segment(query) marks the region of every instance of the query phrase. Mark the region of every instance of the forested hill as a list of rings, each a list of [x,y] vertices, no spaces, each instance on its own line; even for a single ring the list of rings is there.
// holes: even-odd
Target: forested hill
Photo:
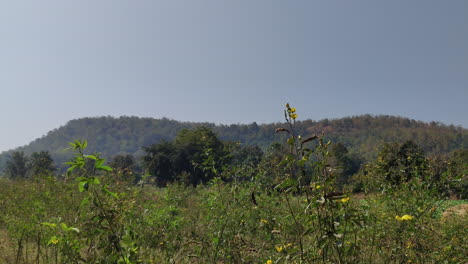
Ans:
[[[69,158],[70,154],[63,150],[68,147],[68,142],[78,139],[85,139],[89,142],[88,151],[101,153],[103,157],[109,158],[117,154],[132,154],[139,156],[144,153],[142,147],[161,142],[172,140],[181,129],[199,126],[206,126],[212,128],[222,140],[240,142],[246,144],[256,144],[265,149],[272,143],[281,140],[281,136],[275,134],[275,129],[286,125],[279,123],[259,125],[255,123],[244,125],[239,124],[227,125],[217,125],[210,123],[179,122],[174,120],[132,117],[99,117],[95,118],[85,118],[69,121],[66,125],[51,131],[46,135],[32,142],[26,146],[9,151],[0,154],[0,170],[3,170],[5,164],[13,151],[23,151],[28,155],[34,152],[49,151],[58,166]],[[304,137],[324,132],[326,136],[334,142],[341,142],[349,149],[350,153],[359,155],[365,159],[375,157],[376,149],[385,142],[402,142],[411,139],[428,153],[445,153],[456,149],[468,147],[468,129],[436,123],[426,123],[401,117],[364,115],[331,120],[326,119],[319,121],[308,120],[297,122],[297,132]]]

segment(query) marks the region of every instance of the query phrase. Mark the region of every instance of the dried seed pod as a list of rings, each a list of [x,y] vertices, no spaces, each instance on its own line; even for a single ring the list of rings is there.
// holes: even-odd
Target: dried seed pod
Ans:
[[[291,132],[287,129],[283,128],[277,128],[275,131],[275,133],[282,132],[286,132],[290,133]]]

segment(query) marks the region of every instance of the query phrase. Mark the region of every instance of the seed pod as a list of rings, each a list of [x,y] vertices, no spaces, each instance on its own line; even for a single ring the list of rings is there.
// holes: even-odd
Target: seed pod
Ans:
[[[287,129],[283,128],[277,128],[275,131],[275,133],[282,132],[286,132],[290,133],[291,132]]]

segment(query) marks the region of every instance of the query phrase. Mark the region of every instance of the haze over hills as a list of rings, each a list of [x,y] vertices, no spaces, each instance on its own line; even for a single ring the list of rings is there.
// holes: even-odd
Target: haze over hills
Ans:
[[[25,146],[0,153],[0,170],[2,170],[14,151],[23,151],[28,155],[34,152],[49,151],[58,168],[71,157],[71,153],[65,150],[68,146],[68,142],[78,139],[88,139],[88,152],[100,152],[104,158],[110,159],[117,154],[132,154],[138,157],[144,153],[143,147],[153,144],[172,140],[181,129],[202,126],[210,127],[222,140],[238,142],[250,145],[257,144],[266,150],[273,142],[281,141],[281,135],[275,134],[275,129],[286,125],[281,123],[216,125],[212,123],[181,122],[165,118],[161,119],[122,116],[117,118],[111,117],[82,118],[69,121],[66,125],[51,131],[46,135],[37,139]],[[341,142],[349,149],[350,153],[361,156],[365,161],[375,157],[378,148],[385,142],[402,142],[410,139],[420,146],[427,154],[438,153],[447,153],[456,149],[468,148],[468,129],[434,122],[428,123],[395,116],[378,116],[365,115],[331,120],[327,119],[316,121],[308,120],[296,122],[297,133],[305,137],[315,134],[325,133],[326,137],[334,142]]]

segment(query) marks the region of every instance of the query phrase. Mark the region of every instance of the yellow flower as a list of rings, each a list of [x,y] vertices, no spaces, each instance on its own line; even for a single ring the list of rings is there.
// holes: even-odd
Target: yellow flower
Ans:
[[[292,107],[294,108],[290,108],[290,112],[293,113],[297,112],[296,111],[296,108]]]
[[[281,246],[275,246],[276,251],[279,252],[279,253],[283,251],[283,247]]]
[[[346,198],[342,198],[340,201],[343,203],[345,203],[349,201],[351,199],[348,197],[344,197]]]
[[[57,244],[59,243],[59,239],[55,236],[54,236],[50,239],[49,240],[47,245],[53,244]]]
[[[267,260],[266,264],[273,264],[273,261],[271,260]]]
[[[260,222],[266,224],[268,223],[268,221],[264,219],[261,219]]]
[[[297,114],[293,113],[294,114],[290,114],[290,117],[295,120],[298,116]]]
[[[413,219],[414,217],[410,215],[404,215],[403,217],[402,215],[402,220],[407,220],[408,221]]]
[[[395,215],[395,219],[399,221],[409,221],[413,219],[414,217],[410,215],[405,215],[401,216],[401,217],[397,215],[396,217]]]

